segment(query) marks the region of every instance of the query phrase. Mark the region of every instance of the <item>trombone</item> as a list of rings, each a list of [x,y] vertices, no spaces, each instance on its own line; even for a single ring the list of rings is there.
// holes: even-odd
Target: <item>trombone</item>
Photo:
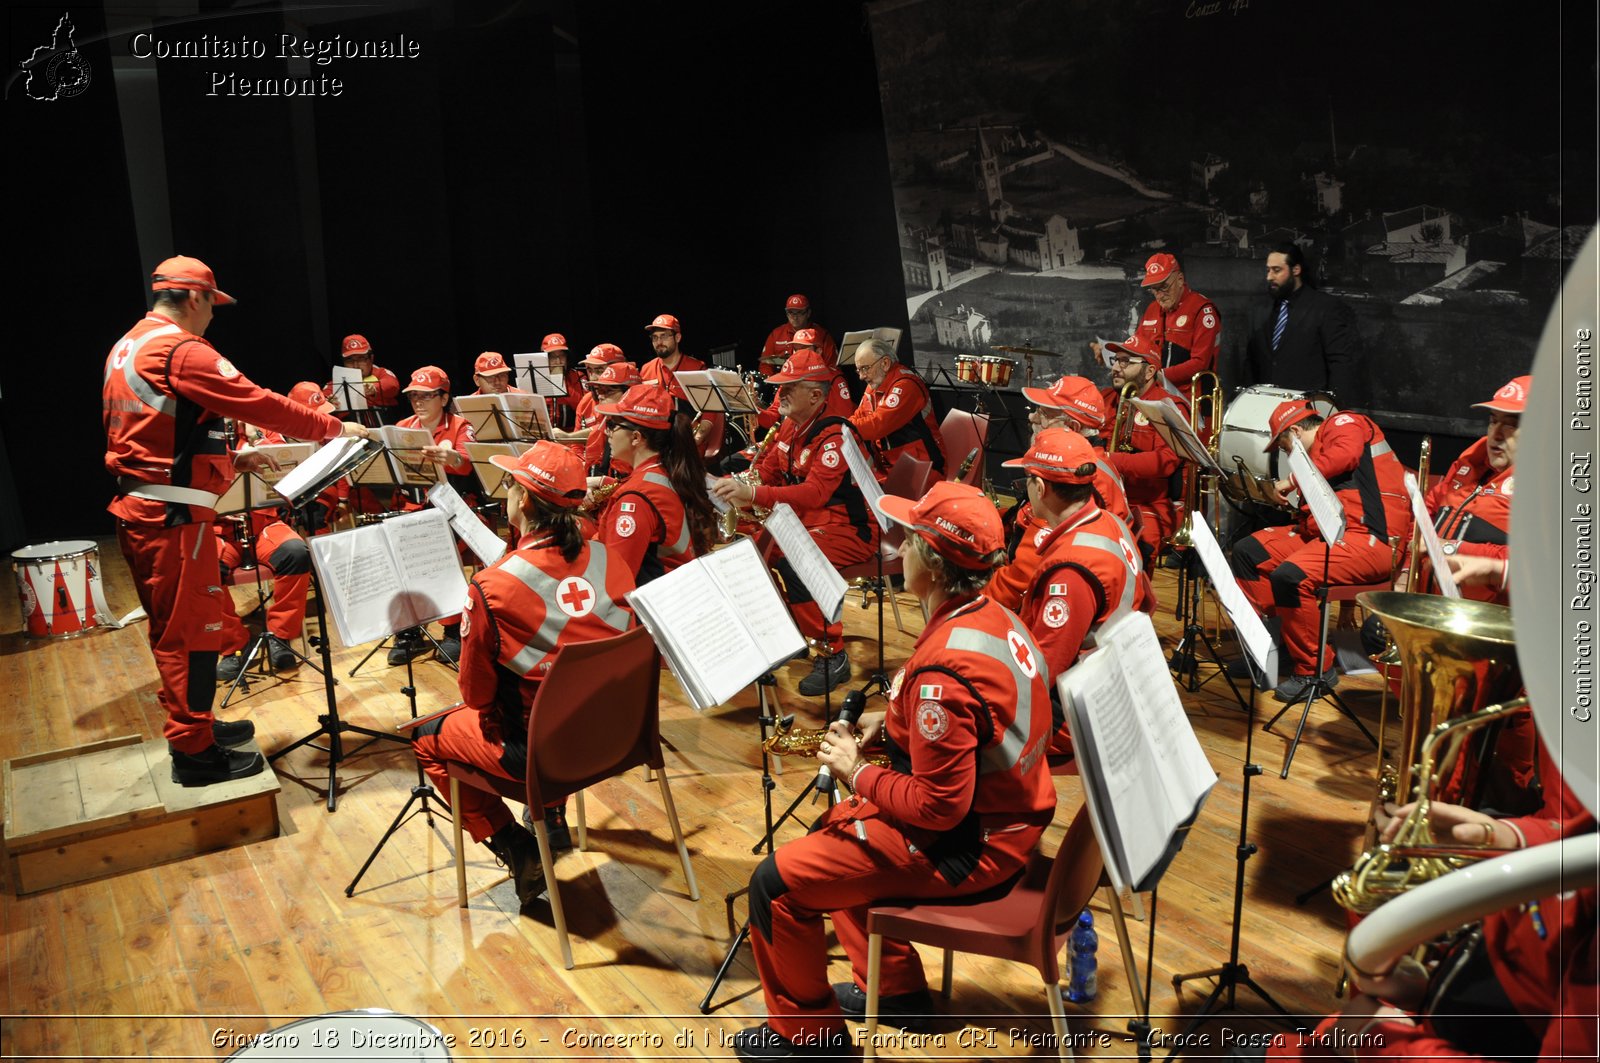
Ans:
[[[1127,431],[1128,420],[1132,416],[1133,408],[1130,401],[1138,387],[1136,383],[1130,382],[1123,385],[1119,392],[1113,427],[1108,445],[1108,453],[1129,452],[1133,450],[1131,443],[1124,436]]]
[[[1180,548],[1191,547],[1194,516],[1197,508],[1214,518],[1218,491],[1217,476],[1194,463],[1185,463],[1183,490],[1184,520],[1168,539],[1169,545]],[[1189,427],[1204,442],[1201,400],[1209,400],[1214,431],[1206,445],[1213,462],[1218,459],[1221,438],[1220,425],[1223,418],[1225,400],[1220,377],[1213,371],[1202,371],[1195,374],[1189,385]],[[1203,378],[1210,378],[1210,389],[1202,389]]]

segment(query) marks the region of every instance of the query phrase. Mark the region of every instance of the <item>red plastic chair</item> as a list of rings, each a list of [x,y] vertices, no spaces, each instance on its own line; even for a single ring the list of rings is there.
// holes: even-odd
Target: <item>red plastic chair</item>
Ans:
[[[932,463],[902,453],[888,473],[883,485],[884,494],[903,498],[920,499],[931,485]],[[897,575],[903,575],[903,563],[898,554],[899,547],[904,538],[904,530],[901,525],[891,522],[890,529],[882,536],[879,548],[883,555],[882,570],[885,579]],[[876,579],[879,570],[877,559],[869,559],[838,569],[841,575],[848,583],[858,579]],[[909,634],[900,616],[898,597],[885,589],[894,613],[896,625],[902,633]],[[863,603],[866,603],[866,591],[863,587]]]
[[[1103,859],[1085,808],[1080,807],[1053,859],[1036,852],[1018,880],[1004,896],[976,902],[873,907],[868,912],[869,962],[866,1013],[865,1059],[873,1059],[881,981],[882,938],[886,937],[944,948],[943,993],[950,997],[954,950],[1026,963],[1039,971],[1063,1058],[1073,1058],[1059,982],[1058,953],[1101,880]]]
[[[981,485],[984,476],[987,453],[987,439],[989,420],[987,415],[952,409],[944,417],[940,429],[945,451],[947,480],[958,480],[958,474],[968,455],[977,450],[975,459],[965,475],[959,477],[959,482],[975,486]]]
[[[659,654],[646,629],[638,627],[617,637],[565,646],[557,654],[530,710],[526,783],[483,773],[467,765],[449,762],[451,809],[459,809],[459,785],[473,786],[539,810],[571,794],[577,794],[577,847],[587,848],[582,790],[642,764],[654,770],[692,901],[700,895],[665,772],[659,730]],[[543,815],[534,815],[534,827],[565,967],[572,970],[574,962]],[[467,905],[461,822],[454,816],[458,900],[461,908]]]

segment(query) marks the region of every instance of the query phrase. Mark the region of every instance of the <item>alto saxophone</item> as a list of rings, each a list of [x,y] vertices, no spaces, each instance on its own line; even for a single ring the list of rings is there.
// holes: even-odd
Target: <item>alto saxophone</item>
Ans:
[[[792,716],[787,723],[779,721],[773,734],[763,742],[763,749],[770,754],[783,756],[816,757],[821,743],[828,733],[826,729],[809,729],[795,728]],[[869,752],[863,751],[861,758],[877,766],[888,767],[891,761],[886,753],[877,750]],[[860,733],[858,728],[854,733],[859,741]]]
[[[731,474],[731,478],[755,488],[761,485],[758,465],[765,450],[777,433],[779,426],[773,425],[751,451],[751,461],[749,467],[741,472]],[[730,542],[736,537],[740,510],[736,505],[730,504],[727,509],[721,516],[721,536],[724,542]],[[764,521],[770,511],[752,504],[750,510],[755,520]]]

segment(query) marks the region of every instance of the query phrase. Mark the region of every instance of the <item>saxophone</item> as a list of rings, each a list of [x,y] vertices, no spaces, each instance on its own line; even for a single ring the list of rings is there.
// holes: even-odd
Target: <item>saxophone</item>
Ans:
[[[792,716],[777,723],[774,733],[763,742],[763,749],[768,753],[781,756],[816,757],[821,743],[828,733],[825,728],[818,729],[796,728]],[[887,754],[879,750],[861,752],[863,759],[879,767],[889,767],[890,760]],[[854,733],[859,741],[860,733],[858,728]]]
[[[773,425],[751,451],[751,461],[748,468],[742,472],[731,474],[731,478],[753,487],[761,486],[761,482],[758,466],[764,452],[777,433],[779,426]],[[740,510],[737,506],[730,504],[721,517],[720,535],[724,542],[730,542],[736,537]],[[757,522],[764,521],[770,511],[752,504],[751,513]]]

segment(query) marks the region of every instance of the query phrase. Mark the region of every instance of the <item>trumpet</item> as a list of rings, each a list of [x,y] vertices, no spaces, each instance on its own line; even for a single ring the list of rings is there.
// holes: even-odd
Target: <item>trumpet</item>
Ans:
[[[1108,445],[1108,452],[1132,452],[1133,448],[1130,442],[1123,437],[1127,429],[1127,423],[1133,412],[1133,408],[1130,401],[1139,386],[1135,383],[1130,382],[1123,385],[1119,392],[1113,427]]]

